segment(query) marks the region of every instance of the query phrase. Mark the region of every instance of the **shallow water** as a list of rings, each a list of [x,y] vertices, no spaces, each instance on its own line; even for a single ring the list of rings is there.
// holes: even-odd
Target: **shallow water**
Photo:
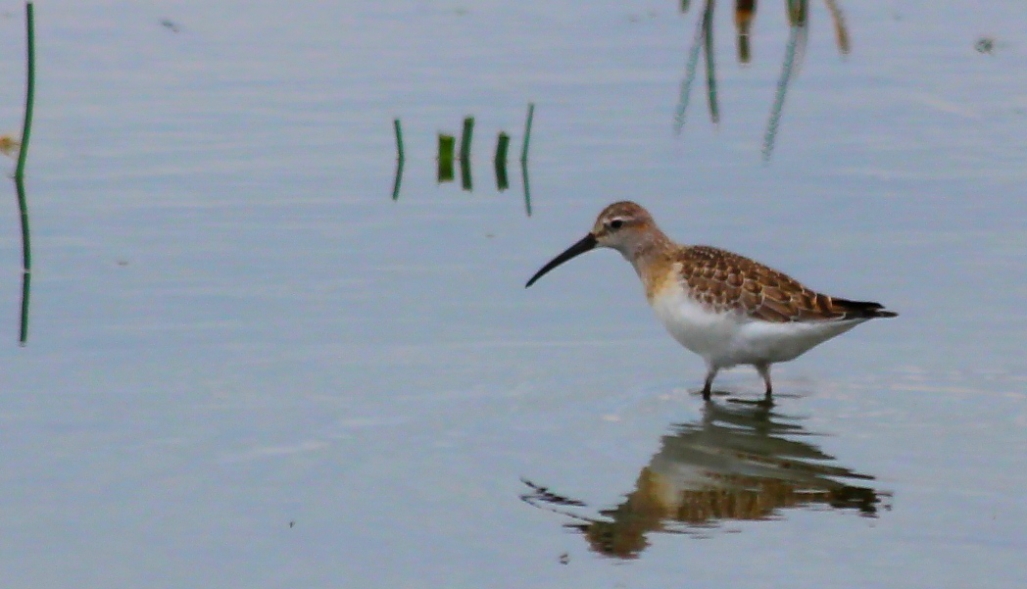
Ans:
[[[851,51],[840,53],[825,3],[811,3],[806,51],[790,81],[769,161],[762,152],[790,32],[783,6],[760,2],[752,34],[752,62],[737,64],[732,5],[718,4],[713,23],[719,123],[710,123],[702,58],[680,135],[674,123],[702,3],[681,15],[675,2],[422,3],[400,1],[343,5],[48,3],[37,5],[38,92],[28,174],[34,262],[27,346],[18,346],[21,248],[14,195],[0,213],[4,345],[0,344],[0,570],[11,587],[381,587],[761,586],[830,587],[1021,587],[1027,582],[1024,448],[1027,444],[1025,200],[1027,102],[1020,4],[844,3]],[[774,371],[780,401],[771,415],[742,402],[760,397],[760,379],[745,367],[722,375],[717,386],[730,392],[706,408],[697,395],[704,368],[655,322],[630,268],[610,251],[583,256],[526,290],[522,284],[540,265],[584,234],[603,205],[626,197],[647,205],[670,236],[747,253],[831,294],[883,302],[901,317],[867,324]],[[23,70],[21,4],[0,9],[0,134],[20,128]],[[436,133],[458,134],[467,115],[476,117],[472,191],[436,180]],[[496,191],[491,159],[497,132],[511,134],[510,189]],[[536,104],[529,158],[531,217],[526,214],[519,155],[527,103]],[[402,120],[405,149],[402,184],[394,201],[394,117]],[[982,37],[995,39],[990,54],[974,50]]]

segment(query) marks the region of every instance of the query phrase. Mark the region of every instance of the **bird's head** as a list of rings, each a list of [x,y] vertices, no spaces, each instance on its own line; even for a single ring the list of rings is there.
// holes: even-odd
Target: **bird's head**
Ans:
[[[583,238],[546,264],[526,283],[527,288],[551,270],[575,257],[599,247],[605,247],[617,250],[628,259],[632,260],[638,251],[655,236],[662,236],[648,211],[638,204],[628,201],[620,201],[608,206],[599,214],[591,231]]]

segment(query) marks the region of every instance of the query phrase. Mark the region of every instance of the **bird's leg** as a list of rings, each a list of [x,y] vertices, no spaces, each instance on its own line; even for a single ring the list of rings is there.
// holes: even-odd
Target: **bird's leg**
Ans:
[[[757,364],[756,369],[765,382],[765,396],[764,403],[771,404],[772,402],[772,393],[773,393],[770,374],[770,364],[767,363],[763,364]]]
[[[718,372],[718,368],[710,366],[707,373],[702,394],[704,400],[708,402],[711,398],[712,390],[712,384],[715,377]]]

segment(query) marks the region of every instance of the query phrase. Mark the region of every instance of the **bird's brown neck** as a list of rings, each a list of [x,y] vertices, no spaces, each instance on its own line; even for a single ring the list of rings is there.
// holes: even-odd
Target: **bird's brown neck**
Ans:
[[[654,227],[652,231],[645,232],[642,237],[624,252],[625,257],[632,265],[645,286],[647,295],[650,299],[660,287],[668,274],[668,268],[674,264],[674,253],[681,248],[658,229]]]

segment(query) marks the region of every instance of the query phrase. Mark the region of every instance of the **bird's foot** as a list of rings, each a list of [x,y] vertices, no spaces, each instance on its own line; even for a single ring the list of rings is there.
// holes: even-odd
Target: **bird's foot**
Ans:
[[[722,397],[731,395],[731,393],[727,391],[719,390],[701,390],[690,393],[696,395],[701,395],[705,401],[710,401],[713,396]]]

